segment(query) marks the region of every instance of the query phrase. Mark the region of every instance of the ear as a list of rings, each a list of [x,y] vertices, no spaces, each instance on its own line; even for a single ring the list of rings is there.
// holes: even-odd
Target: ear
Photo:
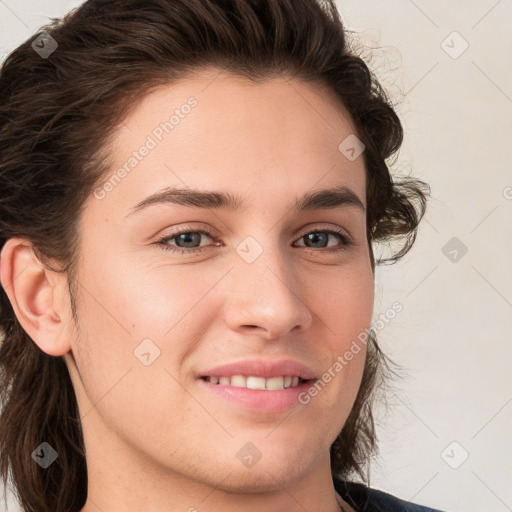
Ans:
[[[45,268],[34,253],[32,244],[25,238],[10,238],[5,244],[0,254],[0,281],[9,299],[15,314],[22,327],[41,350],[49,355],[60,356],[68,352],[71,348],[69,334],[66,329],[69,316],[63,307],[65,294],[68,295],[66,275],[57,273]]]

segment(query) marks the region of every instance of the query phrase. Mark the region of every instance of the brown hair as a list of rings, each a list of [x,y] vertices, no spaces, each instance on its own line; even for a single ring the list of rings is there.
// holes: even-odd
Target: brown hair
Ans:
[[[54,19],[44,28],[58,44],[58,48],[44,59],[31,46],[34,36],[9,53],[0,71],[0,250],[10,237],[23,237],[30,241],[42,263],[53,270],[67,273],[74,315],[73,275],[79,252],[79,235],[76,228],[84,203],[110,168],[104,154],[108,139],[132,105],[154,86],[169,84],[204,66],[215,66],[256,82],[284,74],[309,83],[327,87],[351,114],[359,138],[366,147],[364,154],[367,176],[367,229],[372,268],[375,272],[372,242],[405,240],[400,251],[376,263],[394,263],[412,248],[418,225],[426,209],[427,184],[409,177],[393,183],[386,160],[401,147],[403,135],[402,125],[379,82],[361,58],[351,52],[334,0],[90,0],[61,19]],[[0,348],[0,395],[2,406],[0,429],[0,478],[12,478],[14,492],[26,512],[65,512],[82,510],[87,494],[87,472],[79,413],[73,387],[63,358],[44,354],[20,326],[4,289],[0,287],[0,327],[4,338]],[[371,332],[365,370],[359,392],[347,422],[331,448],[332,475],[343,478],[355,473],[364,478],[364,469],[377,446],[371,404],[386,361],[378,346],[375,334]],[[58,459],[45,470],[32,460],[31,453],[45,440],[58,452]]]

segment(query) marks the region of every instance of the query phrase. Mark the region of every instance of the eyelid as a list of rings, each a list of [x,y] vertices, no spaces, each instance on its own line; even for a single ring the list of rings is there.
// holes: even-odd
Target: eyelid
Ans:
[[[163,235],[159,238],[174,236],[178,234],[184,233],[201,231],[205,231],[209,236],[214,237],[215,233],[213,229],[208,225],[204,223],[200,223],[197,225],[186,225],[178,227],[173,231],[166,235]],[[352,237],[351,236],[347,229],[338,226],[333,224],[323,223],[318,223],[310,226],[307,226],[301,230],[297,236],[299,238],[303,236],[311,231],[316,230],[338,230],[343,233],[348,237]]]
[[[189,225],[187,224],[179,226],[175,228],[167,234],[161,235],[159,239],[167,238],[179,235],[179,234],[193,232],[206,232],[210,237],[214,238],[214,230],[208,225],[203,223],[199,223],[196,225]]]
[[[308,226],[299,232],[298,239],[312,231],[333,231],[343,235],[347,238],[351,238],[351,236],[347,230],[338,226],[333,224],[329,225],[321,224],[313,224],[312,226]]]
[[[196,254],[213,246],[211,245],[200,246],[195,248],[182,248],[170,245],[166,242],[184,233],[201,233],[206,235],[216,242],[218,241],[213,229],[208,225],[200,222],[197,226],[185,225],[177,228],[169,234],[159,237],[155,244],[163,246],[164,249],[191,255]],[[341,246],[337,249],[332,249],[324,248],[318,249],[302,246],[314,252],[334,252],[341,251],[354,244],[351,236],[346,229],[336,225],[326,225],[321,223],[307,226],[301,230],[294,241],[294,243],[301,240],[306,235],[312,232],[326,232],[340,236],[341,242]]]

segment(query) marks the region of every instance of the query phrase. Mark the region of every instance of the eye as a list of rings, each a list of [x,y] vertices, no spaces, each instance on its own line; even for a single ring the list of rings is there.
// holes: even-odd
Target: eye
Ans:
[[[329,236],[333,236],[341,242],[341,246],[330,248],[328,252],[336,252],[345,250],[353,244],[344,233],[344,231],[340,229],[318,229],[314,230],[308,229],[298,240],[303,240],[308,244],[313,244],[313,246],[309,245],[304,246],[307,248],[314,250],[318,248],[323,249],[328,248]],[[315,244],[320,244],[321,247],[316,247]]]
[[[177,230],[173,233],[157,240],[156,244],[161,246],[164,250],[168,250],[185,254],[193,254],[201,252],[205,246],[189,247],[200,241],[201,237],[205,235],[209,238],[213,238],[212,232],[205,226],[200,229],[193,230],[186,226]],[[168,243],[176,239],[177,243],[185,245],[183,247],[171,245]]]
[[[163,248],[163,249],[183,254],[195,254],[200,252],[210,245],[199,245],[203,236],[215,240],[213,233],[205,225],[200,229],[192,229],[186,226],[178,229],[173,233],[157,240],[155,243]],[[304,240],[308,245],[301,246],[316,252],[323,249],[323,252],[336,252],[346,250],[353,244],[341,229],[309,229],[300,236],[298,240]],[[329,237],[337,238],[340,244],[334,247],[329,246]],[[179,245],[170,245],[170,241],[174,241]],[[316,247],[317,243],[320,247]]]

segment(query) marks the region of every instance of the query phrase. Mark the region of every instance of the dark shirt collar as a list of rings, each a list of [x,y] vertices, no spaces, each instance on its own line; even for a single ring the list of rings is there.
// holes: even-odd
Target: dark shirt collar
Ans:
[[[441,512],[441,511],[427,507],[405,501],[382,491],[376,489],[372,489],[361,483],[349,482],[337,478],[333,478],[333,482],[335,489],[342,498],[346,502],[358,512]]]

